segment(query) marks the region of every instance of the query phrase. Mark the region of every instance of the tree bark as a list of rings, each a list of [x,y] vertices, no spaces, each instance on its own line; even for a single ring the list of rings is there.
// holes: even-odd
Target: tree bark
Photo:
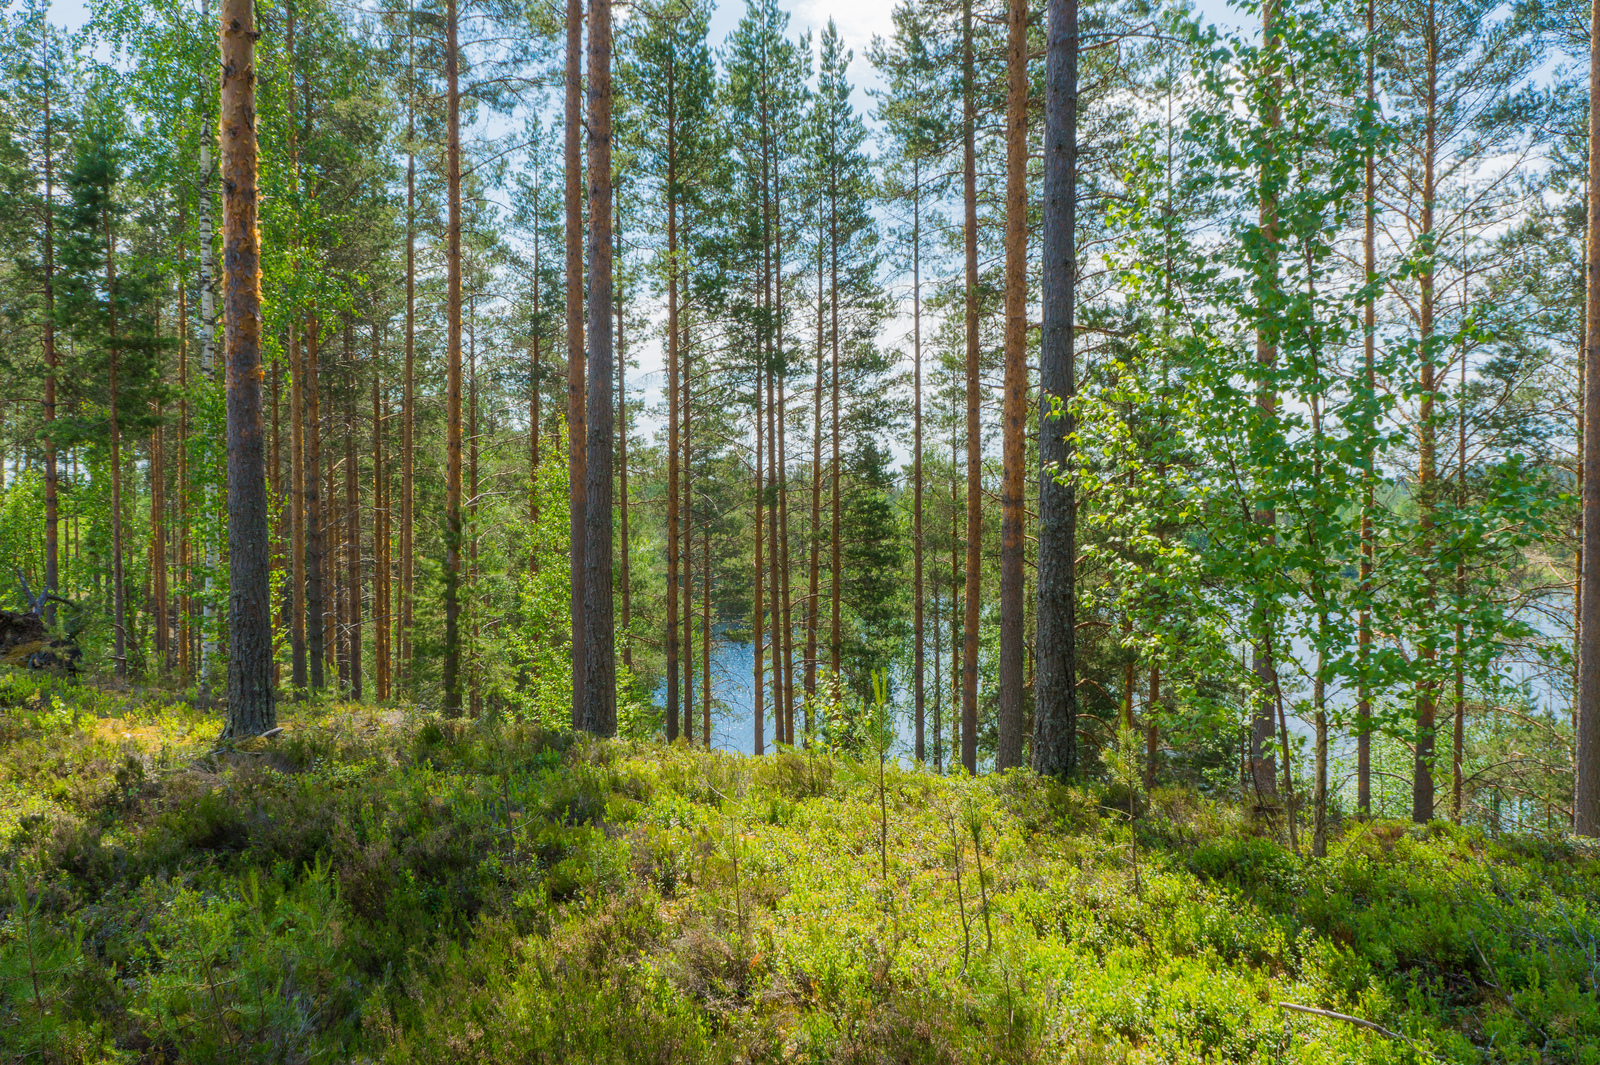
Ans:
[[[996,770],[1021,766],[1023,759],[1024,611],[1024,475],[1028,388],[1027,349],[1027,111],[1028,97],[1027,40],[1028,0],[1008,0],[1005,229],[1005,330],[1001,508],[1002,512],[1000,612],[999,707]]]
[[[680,730],[679,619],[680,574],[686,568],[680,558],[680,476],[679,391],[680,387],[678,313],[678,215],[676,66],[674,62],[667,71],[666,141],[667,365],[668,444],[667,451],[667,573],[666,632],[667,740],[676,741]],[[682,574],[682,580],[687,586],[687,574]]]
[[[1277,796],[1276,762],[1271,750],[1275,732],[1274,699],[1277,683],[1270,636],[1257,635],[1253,652],[1253,669],[1257,678],[1257,689],[1250,738],[1250,766],[1255,798],[1264,806],[1275,805]],[[1275,255],[1277,216],[1276,196],[1268,186],[1273,179],[1268,170],[1271,161],[1261,163],[1262,196],[1260,210],[1260,230],[1269,255]],[[1256,334],[1256,357],[1259,364],[1269,368],[1276,365],[1277,353],[1275,341],[1265,329],[1258,328]],[[1278,42],[1275,21],[1277,0],[1268,0],[1263,9],[1263,38],[1269,53],[1275,52]],[[1257,397],[1257,405],[1264,418],[1273,417],[1277,409],[1277,393],[1270,387],[1263,387]],[[1275,512],[1270,506],[1255,510],[1254,518],[1264,529],[1263,537],[1269,543],[1274,540]],[[1275,100],[1265,105],[1263,118],[1269,128],[1275,129],[1279,123]],[[1278,283],[1275,259],[1271,266],[1273,286]],[[1263,619],[1262,626],[1270,627],[1270,619]]]
[[[1458,557],[1455,567],[1455,589],[1457,618],[1454,625],[1454,697],[1451,792],[1451,821],[1461,824],[1464,778],[1465,682],[1465,632],[1460,613],[1464,608],[1467,589],[1465,561]],[[1457,441],[1457,506],[1464,509],[1467,502],[1466,457],[1466,426],[1467,412],[1466,399],[1467,349],[1464,343],[1460,351],[1458,386]],[[1463,281],[1463,293],[1465,301],[1468,280]]]
[[[43,397],[45,481],[45,555],[43,619],[47,627],[54,628],[56,621],[56,605],[53,596],[59,595],[59,482],[56,440],[54,431],[58,358],[55,341],[55,254],[53,176],[52,82],[50,68],[50,26],[47,18],[41,18],[41,46],[43,77],[43,149],[45,198],[43,255],[44,277],[43,351],[46,368]]]
[[[693,588],[692,579],[693,539],[692,418],[691,348],[688,342],[687,326],[682,329],[678,348],[681,361],[682,394],[681,405],[682,414],[683,534],[683,600],[682,607],[684,679],[684,736],[687,741],[693,743],[695,708],[694,692],[695,660],[693,618]],[[701,682],[709,686],[709,672]],[[709,727],[702,734],[709,740]]]
[[[345,406],[345,539],[347,568],[346,585],[346,605],[347,627],[345,655],[350,697],[355,703],[363,700],[362,652],[362,601],[361,524],[358,453],[356,447],[356,408],[357,370],[353,347],[348,355]]]
[[[976,115],[972,0],[963,0],[962,16],[963,176],[964,203],[966,407],[967,461],[965,611],[963,641],[961,757],[967,772],[976,773],[977,752],[976,748],[980,606],[980,576],[982,537],[980,378],[975,137]]]
[[[399,676],[403,685],[413,684],[412,652],[415,537],[414,530],[415,353],[415,247],[416,225],[415,193],[414,20],[411,0],[407,2],[407,104],[406,237],[406,299],[402,401],[400,563],[400,593],[398,625]]]
[[[764,366],[766,449],[766,486],[761,499],[767,522],[768,629],[770,634],[774,743],[788,743],[783,700],[781,594],[778,548],[777,495],[780,477],[777,437],[776,377],[781,361],[781,325],[779,311],[782,272],[778,212],[778,156],[766,103],[763,98],[763,123],[767,145],[764,149],[764,245],[765,249],[766,357]]]
[[[567,425],[569,473],[570,636],[572,673],[572,728],[585,729],[589,719],[584,703],[586,687],[585,574],[586,484],[586,416],[583,255],[583,180],[580,158],[582,87],[582,42],[584,18],[583,0],[566,0],[565,124],[564,135],[566,278],[566,318],[568,369]]]
[[[768,625],[771,654],[771,682],[775,744],[788,742],[782,701],[781,606],[776,497],[779,479],[776,443],[776,400],[775,393],[776,357],[769,363],[765,374],[766,402],[766,486],[762,499],[763,508],[767,511],[767,541]]]
[[[109,417],[111,493],[113,614],[114,640],[114,673],[119,680],[126,680],[128,675],[128,649],[129,641],[124,581],[121,447],[119,421],[118,365],[120,352],[117,331],[115,242],[109,203],[111,191],[109,186],[106,191],[107,202],[103,215],[105,250],[105,276],[108,316],[107,336],[109,361]]]
[[[1075,393],[1075,247],[1078,0],[1049,0],[1048,10],[1042,260],[1042,321],[1040,359],[1040,462],[1035,691],[1033,766],[1042,775],[1066,777],[1077,770],[1076,721],[1077,717],[1075,609],[1076,498],[1071,473],[1073,419],[1067,409]]]
[[[792,746],[796,744],[795,725],[793,624],[787,478],[785,417],[787,409],[786,375],[780,375],[778,384],[777,439],[780,478],[778,488],[779,569],[781,582],[778,592],[781,602],[781,648],[782,694],[785,742]]]
[[[303,475],[306,546],[306,604],[307,654],[310,689],[319,690],[324,686],[326,606],[325,602],[323,514],[320,492],[321,468],[319,385],[320,324],[313,313],[306,321],[304,353],[305,364],[303,429],[304,433]]]
[[[447,717],[458,717],[462,710],[461,682],[460,593],[462,529],[462,357],[461,168],[458,22],[456,0],[445,0],[445,52],[447,144],[447,222],[446,245],[447,289],[446,400],[446,494],[444,583],[445,639],[443,669],[443,711]]]
[[[1421,530],[1420,549],[1429,574],[1425,594],[1425,617],[1437,597],[1430,556],[1435,546],[1437,474],[1435,411],[1437,380],[1432,347],[1436,297],[1434,275],[1437,128],[1437,38],[1439,30],[1430,5],[1426,33],[1427,92],[1424,135],[1421,233],[1426,244],[1419,270],[1419,388],[1417,497]],[[1422,824],[1434,817],[1435,788],[1432,775],[1435,752],[1435,719],[1437,692],[1433,680],[1423,680],[1416,685],[1416,741],[1414,749],[1412,818]],[[1417,659],[1431,667],[1438,653],[1429,641],[1418,649]]]
[[[343,698],[347,692],[348,677],[346,673],[341,637],[345,621],[343,598],[343,570],[342,499],[337,489],[336,468],[339,463],[338,450],[333,441],[335,412],[334,397],[330,396],[327,412],[328,447],[323,472],[323,498],[325,502],[324,544],[325,548],[325,607],[323,631],[323,644],[326,655],[326,668],[336,690]]]
[[[831,587],[830,640],[830,666],[835,684],[842,692],[842,596],[841,397],[841,356],[838,279],[839,261],[837,203],[839,189],[836,174],[831,173],[829,183],[829,215],[828,234],[829,256],[829,293],[831,364],[831,445],[830,468],[831,507],[830,565]]]
[[[290,394],[291,432],[291,575],[291,621],[292,685],[296,691],[303,691],[308,685],[307,662],[306,603],[307,581],[306,555],[307,551],[305,497],[306,499],[304,430],[305,376],[299,330],[291,325],[289,332],[289,358],[292,376]]]
[[[752,576],[753,602],[752,630],[754,755],[765,754],[765,705],[763,644],[764,634],[763,594],[766,583],[766,574],[763,562],[763,521],[765,509],[764,459],[763,450],[764,437],[762,389],[766,374],[767,336],[764,328],[757,340],[754,386],[752,397],[755,444],[753,452],[753,552],[754,568]],[[757,287],[758,304],[764,294],[760,289],[767,279],[765,269]],[[763,256],[765,260],[766,232],[763,218]],[[765,217],[765,176],[763,172],[763,213]]]
[[[914,755],[918,763],[925,762],[924,609],[923,454],[922,435],[923,409],[923,378],[921,333],[920,254],[921,229],[920,224],[920,156],[913,157],[913,204],[912,247],[913,298],[913,550],[914,571],[913,594],[913,669],[915,729]],[[939,724],[935,721],[935,748],[939,742]],[[936,650],[936,675],[938,670]]]
[[[254,48],[256,34],[251,0],[224,0],[221,9],[222,103],[221,115],[225,237],[229,555],[230,589],[228,701],[225,737],[256,735],[274,726],[269,550],[261,387],[259,236],[257,230],[257,163]]]
[[[588,379],[593,385],[587,398],[584,572],[584,668],[582,676],[586,731],[604,737],[616,733],[615,632],[613,593],[613,470],[614,426],[609,384],[613,370],[612,172],[611,0],[591,0],[587,126],[589,133],[587,160],[589,197],[588,350]]]
[[[288,508],[283,486],[282,453],[282,365],[277,359],[263,371],[271,384],[270,424],[271,428],[270,452],[267,460],[268,478],[269,520],[272,526],[269,567],[274,575],[282,574],[286,566],[288,543]],[[280,599],[274,604],[275,616],[274,655],[272,669],[272,680],[275,692],[281,681],[281,665],[277,657],[277,633],[287,633],[291,626],[288,582],[285,577],[279,590]]]
[[[166,480],[161,404],[157,402],[151,404],[156,421],[152,428],[149,441],[150,521],[150,557],[152,596],[150,606],[154,620],[154,649],[158,671],[165,672],[170,668],[169,643],[169,619],[167,605],[166,529],[164,520],[166,504],[165,494]]]
[[[468,556],[466,569],[470,624],[464,665],[467,678],[469,714],[476,720],[482,714],[482,692],[479,612],[476,608],[476,594],[479,577],[478,555],[479,445],[478,390],[475,330],[477,302],[475,298],[469,320],[467,460],[466,539]]]
[[[531,526],[537,526],[540,514],[538,481],[541,459],[543,366],[541,345],[543,322],[540,300],[541,237],[538,225],[538,190],[536,186],[534,212],[535,217],[532,304],[529,341],[530,351],[529,402],[529,517]],[[536,549],[530,551],[530,573],[538,573],[538,554]]]
[[[623,228],[620,215],[620,184],[613,192],[618,208],[615,240],[616,270],[619,280],[615,287],[617,390],[616,414],[619,542],[620,552],[618,579],[621,595],[623,662],[632,671],[630,562],[629,543],[630,537],[628,467],[628,433],[625,372],[627,360],[624,336],[626,302],[621,282],[623,255]]]
[[[808,590],[806,603],[805,690],[807,696],[806,727],[808,734],[812,728],[812,702],[817,690],[817,651],[820,604],[821,490],[823,473],[822,458],[822,399],[824,388],[824,244],[819,212],[817,275],[816,371],[813,393],[813,438]]]
[[[382,391],[379,363],[379,332],[375,307],[372,337],[372,358],[373,370],[371,386],[372,412],[372,531],[374,554],[373,581],[373,617],[375,696],[379,703],[386,702],[390,695],[389,642],[391,601],[389,543],[389,488],[384,459],[384,429],[385,415],[380,398]]]
[[[1579,639],[1580,643],[1577,728],[1575,758],[1574,832],[1587,836],[1600,836],[1600,597],[1591,590],[1600,589],[1600,403],[1593,400],[1600,395],[1600,167],[1594,164],[1595,145],[1600,145],[1600,0],[1596,0],[1591,16],[1589,142],[1591,155],[1587,187],[1586,326],[1583,378],[1584,397],[1582,505],[1582,552]]]
[[[201,341],[200,366],[202,378],[209,384],[216,378],[215,355],[217,270],[214,250],[211,149],[212,137],[209,108],[203,104],[201,109],[200,170],[197,193],[200,264]],[[202,686],[209,689],[215,657],[215,605],[214,584],[217,565],[217,550],[214,536],[207,536],[205,544],[205,570],[202,612],[205,620],[201,635],[200,668]],[[209,3],[202,0],[202,19],[208,14]],[[208,509],[212,503],[209,486],[206,491]]]
[[[191,680],[189,640],[190,630],[190,598],[187,593],[190,583],[188,521],[189,517],[187,448],[188,432],[188,311],[186,287],[180,283],[178,290],[179,346],[178,371],[179,408],[178,419],[179,440],[184,442],[177,450],[176,484],[178,497],[181,503],[177,516],[176,564],[179,583],[182,590],[175,599],[177,615],[177,666],[180,677],[185,685]],[[179,252],[180,270],[187,266],[186,249],[180,242]]]
[[[1314,734],[1314,760],[1313,832],[1312,855],[1318,858],[1326,857],[1328,832],[1328,767],[1329,743],[1328,718],[1325,699],[1325,684],[1322,675],[1325,664],[1319,653],[1317,674],[1313,682]]]
[[[712,581],[710,545],[711,538],[709,532],[701,537],[702,555],[702,594],[701,627],[702,653],[702,741],[705,748],[710,751],[712,744],[711,719],[712,715],[711,650],[711,585]]]
[[[951,765],[952,771],[958,759],[963,723],[962,699],[964,687],[962,677],[964,650],[962,635],[965,623],[962,613],[961,526],[963,511],[958,493],[959,487],[957,475],[960,466],[961,444],[957,424],[952,420],[951,443],[950,517],[951,550],[950,557],[950,620],[951,642],[950,648],[951,716]]]

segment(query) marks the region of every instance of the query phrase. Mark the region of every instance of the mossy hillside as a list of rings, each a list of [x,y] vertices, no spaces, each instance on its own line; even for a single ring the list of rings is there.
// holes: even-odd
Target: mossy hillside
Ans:
[[[1295,856],[1226,807],[1182,791],[1157,791],[1129,830],[1125,802],[1015,774],[967,780],[884,766],[840,754],[797,751],[760,759],[630,742],[587,743],[506,722],[463,723],[337,705],[295,709],[279,736],[215,754],[216,717],[182,705],[10,682],[1,694],[0,843],[5,852],[0,1041],[8,1058],[45,1061],[1186,1062],[1600,1061],[1600,862],[1561,842],[1392,823],[1353,826],[1322,861]],[[1409,1039],[1391,1039],[1343,1022],[1281,1011],[1282,1000],[1363,1017]]]

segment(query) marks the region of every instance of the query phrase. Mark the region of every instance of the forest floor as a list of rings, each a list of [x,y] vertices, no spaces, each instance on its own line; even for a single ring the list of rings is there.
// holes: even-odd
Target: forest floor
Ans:
[[[1169,788],[1142,799],[1131,830],[1124,797],[1016,774],[954,779],[812,750],[756,759],[653,744],[582,742],[509,723],[466,723],[338,705],[290,708],[282,734],[217,751],[218,718],[155,692],[118,695],[0,675],[0,1059],[17,1061],[820,1062],[1600,1062],[1600,856],[1563,841],[1389,822],[1344,825],[1325,860],[1298,857],[1231,806]],[[1281,1008],[1284,1002],[1347,1015],[1381,1027]]]

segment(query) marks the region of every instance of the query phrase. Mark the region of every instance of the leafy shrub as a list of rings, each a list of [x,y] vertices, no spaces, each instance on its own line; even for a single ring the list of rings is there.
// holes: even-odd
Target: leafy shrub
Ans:
[[[212,755],[217,722],[181,705],[148,700],[54,716],[38,724],[6,711],[0,947],[0,1027],[7,1049],[37,1061],[181,1061],[1018,1062],[1409,1061],[1431,1054],[1450,1060],[1599,1062],[1600,862],[1569,845],[1386,822],[1352,826],[1323,861],[1296,857],[1230,807],[1186,790],[1156,789],[1132,827],[1091,788],[1041,781],[1025,772],[952,779],[885,764],[824,750],[784,751],[764,760],[628,741],[595,744],[521,722],[375,721],[364,711],[317,703],[293,709],[286,733],[264,746]],[[1283,1013],[1280,1000],[1366,1017],[1413,1040],[1414,1048],[1337,1021]],[[36,714],[43,688],[0,692]]]

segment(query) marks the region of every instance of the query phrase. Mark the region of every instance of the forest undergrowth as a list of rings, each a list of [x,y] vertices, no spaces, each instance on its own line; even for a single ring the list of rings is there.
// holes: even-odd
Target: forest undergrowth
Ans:
[[[56,1062],[1318,1062],[1600,1062],[1600,856],[1564,840],[1397,822],[1343,823],[1324,861],[1299,856],[1235,805],[1174,788],[1143,795],[1102,785],[1061,786],[1022,772],[955,778],[814,748],[757,758],[630,741],[584,741],[508,721],[464,721],[342,704],[287,707],[280,734],[218,750],[219,717],[157,692],[121,694],[0,677],[0,1041],[4,1060]],[[1361,1019],[1378,1029],[1280,1006],[1284,1002]]]

